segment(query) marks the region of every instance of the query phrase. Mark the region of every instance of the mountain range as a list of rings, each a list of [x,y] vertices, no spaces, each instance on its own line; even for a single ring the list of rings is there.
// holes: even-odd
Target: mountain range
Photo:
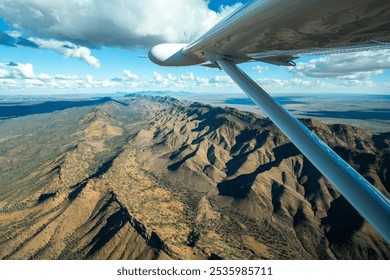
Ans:
[[[0,259],[390,259],[390,246],[352,207],[340,194],[269,120],[253,113],[226,107],[216,107],[195,102],[182,101],[169,97],[158,97],[130,94],[119,100],[106,98],[89,102],[75,101],[30,105],[28,113],[16,115],[4,115],[0,123],[0,245]],[[301,119],[303,123],[389,198],[390,196],[390,133],[372,134],[352,126],[340,124],[326,125],[312,119]],[[7,110],[12,112],[12,104],[8,104]]]

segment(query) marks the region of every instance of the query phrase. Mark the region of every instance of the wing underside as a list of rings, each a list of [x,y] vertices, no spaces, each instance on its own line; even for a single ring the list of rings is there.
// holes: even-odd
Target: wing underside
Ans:
[[[256,60],[262,61],[266,58],[287,56],[292,57],[367,50],[382,48],[390,48],[390,1],[378,0],[293,0],[265,0],[261,1],[252,1],[223,20],[202,36],[188,45],[182,50],[185,54],[191,56],[200,61],[204,59],[202,51],[206,50],[211,52],[238,57],[245,61]]]

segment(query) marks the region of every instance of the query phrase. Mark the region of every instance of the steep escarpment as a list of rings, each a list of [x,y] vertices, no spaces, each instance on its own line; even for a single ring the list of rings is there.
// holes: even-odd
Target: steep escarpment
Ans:
[[[19,139],[27,136],[30,142],[4,146],[0,164],[7,180],[0,180],[0,258],[5,259],[278,259],[390,259],[390,246],[379,235],[269,120],[252,113],[194,103],[189,103],[166,97],[148,97],[131,95],[119,102],[108,99],[102,104],[88,108],[67,110],[46,116],[55,120],[55,114],[69,115],[69,123],[64,122],[56,130],[49,122],[42,129],[47,137],[40,137],[29,131],[29,126],[22,120],[12,120],[13,124],[26,125],[25,132],[19,131]],[[390,160],[390,134],[372,135],[352,126],[342,125],[327,125],[305,118],[304,123],[389,198],[390,177],[387,164]],[[35,143],[33,155],[40,159],[33,168],[26,166],[30,159],[23,156],[30,153],[31,141]],[[33,130],[34,118],[28,120]],[[59,139],[53,144],[54,135]]]

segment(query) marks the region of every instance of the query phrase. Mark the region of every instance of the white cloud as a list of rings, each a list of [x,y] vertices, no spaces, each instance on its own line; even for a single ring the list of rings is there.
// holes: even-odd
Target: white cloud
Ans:
[[[290,91],[297,92],[328,92],[328,94],[331,89],[331,92],[350,92],[350,89],[358,87],[362,90],[376,87],[377,85],[370,80],[335,80],[331,81],[326,79],[310,79],[310,80],[299,77],[288,79],[262,78],[257,80],[259,85],[268,91],[283,92]]]
[[[34,73],[32,64],[28,63],[26,64],[18,64],[18,66],[14,66],[14,68],[17,70],[14,72],[20,72],[21,75],[25,78],[29,79],[34,77]]]
[[[175,77],[171,74],[170,73],[167,75],[167,79],[171,81],[176,81],[177,80],[176,77]]]
[[[375,86],[374,82],[371,80],[346,80],[341,83],[342,86],[349,87],[358,87],[371,88]]]
[[[201,77],[196,77],[195,80],[198,85],[208,85],[210,83],[209,80],[209,79]]]
[[[290,84],[292,84],[287,80],[278,79],[270,78],[263,78],[258,80],[258,84],[262,87],[267,88],[285,88]]]
[[[216,75],[216,76],[211,79],[210,78],[210,83],[217,84],[215,85],[229,84],[233,83],[233,82],[229,76],[225,75]]]
[[[51,49],[57,52],[62,54],[66,57],[73,57],[78,58],[83,60],[89,64],[97,68],[101,67],[98,59],[91,55],[91,50],[88,48],[74,44],[68,41],[61,41],[50,39],[51,40],[46,40],[38,38],[27,38],[23,37],[19,31],[7,31],[6,32],[0,31],[0,44],[13,47],[25,46],[23,47],[42,48]]]
[[[155,81],[159,82],[163,82],[164,80],[163,76],[159,73],[157,72],[153,72],[153,76],[155,80]]]
[[[228,76],[224,75],[217,75],[213,77],[209,78],[197,76],[192,72],[186,74],[182,74],[179,76],[175,76],[171,74],[163,75],[157,72],[153,72],[153,80],[148,82],[148,86],[151,88],[165,88],[185,90],[202,89],[206,89],[203,87],[207,86],[207,88],[210,86],[221,88],[221,87],[230,88],[236,88],[236,86],[233,82]]]
[[[217,22],[241,5],[225,6],[217,13],[209,9],[205,0],[153,0],[137,1],[115,0],[110,1],[104,0],[69,0],[65,1],[45,0],[1,0],[0,5],[0,13],[5,21],[22,30],[30,37],[39,38],[48,38],[60,41],[67,41],[86,46],[118,46],[126,48],[131,48],[137,46],[149,47],[155,44],[163,42],[189,42],[205,32]],[[77,57],[87,58],[88,54],[81,54]],[[71,56],[77,54],[73,51]],[[95,64],[91,60],[89,64]]]
[[[304,76],[318,78],[336,78],[356,80],[361,79],[368,79],[376,75],[382,74],[384,70],[390,69],[390,50],[375,51],[368,51],[356,53],[338,54],[331,55],[324,57],[309,60],[307,63],[299,63],[294,67],[288,67],[289,71],[300,77]]]
[[[30,86],[41,86],[45,85],[45,82],[39,79],[28,79],[24,81],[26,82],[25,83]]]
[[[66,57],[72,57],[82,59],[90,65],[96,68],[100,68],[100,63],[98,59],[91,55],[91,50],[85,47],[79,46],[67,41],[61,41],[50,39],[52,40],[45,40],[37,38],[29,38],[29,40],[37,44],[41,48],[51,49],[62,54]]]
[[[0,78],[4,78],[9,77],[9,73],[10,74],[6,69],[0,69]]]
[[[35,77],[32,64],[28,63],[24,64],[19,63],[19,64],[12,62],[11,62],[7,64],[3,63],[0,63],[0,78],[5,79],[31,79]]]
[[[186,83],[198,85],[205,85],[209,84],[209,79],[207,78],[196,76],[192,73],[194,72],[190,72],[186,74],[181,74],[179,78],[178,79],[179,82]]]
[[[51,49],[68,57],[78,58],[97,68],[100,68],[100,61],[91,54],[91,48],[98,48],[102,46],[112,46],[126,48],[143,47],[148,48],[156,44],[164,42],[189,42],[202,34],[228,14],[238,8],[242,4],[236,4],[232,6],[222,6],[218,13],[209,9],[205,0],[151,0],[139,1],[117,0],[108,1],[104,0],[69,0],[65,1],[49,0],[1,0],[0,5],[0,12],[1,18],[18,30],[23,30],[23,34],[19,31],[0,31],[0,44],[15,47],[21,46]]]
[[[225,16],[236,10],[242,6],[243,4],[241,2],[237,2],[237,3],[231,6],[227,5],[221,5],[219,8],[219,13],[224,16]]]
[[[115,85],[121,85],[119,84],[126,85],[133,85],[138,84],[138,83],[140,79],[138,75],[133,73],[129,70],[128,69],[124,69],[123,72],[123,76],[121,77],[116,77],[110,80],[113,82],[117,84]]]
[[[129,70],[125,69],[124,71],[123,69],[123,73],[127,80],[132,81],[134,82],[139,80],[139,79],[138,75],[134,74]]]
[[[194,76],[193,72],[188,72],[190,73],[180,75],[180,80],[185,81],[193,81],[195,80],[195,76]]]
[[[209,77],[198,76],[191,72],[179,75],[169,74],[162,74],[154,71],[150,76],[141,78],[135,73],[128,69],[124,69],[120,77],[109,79],[99,79],[90,74],[82,76],[67,74],[57,74],[35,73],[33,65],[29,63],[0,63],[0,92],[12,92],[12,90],[22,92],[33,90],[39,90],[40,93],[42,89],[57,91],[68,92],[104,92],[127,91],[156,90],[193,91],[203,91],[213,89],[222,92],[241,92],[233,81],[227,75],[216,75]],[[347,79],[340,80],[320,79],[310,79],[299,77],[288,79],[278,79],[265,77],[257,80],[260,86],[266,90],[272,92],[329,92],[330,88],[334,92],[350,92],[350,88],[358,88],[362,91],[366,90],[375,91],[381,90],[387,87],[385,83],[379,84],[375,83],[371,80]]]
[[[258,65],[254,67],[251,69],[257,72],[260,74],[265,71],[268,71],[269,69],[269,67],[267,66],[262,66]]]
[[[0,91],[5,90],[13,90],[20,89],[18,90],[36,89],[51,89],[55,90],[62,89],[74,90],[93,89],[99,90],[103,89],[114,90],[121,88],[128,89],[133,86],[138,86],[135,84],[139,79],[137,75],[128,70],[123,70],[124,78],[120,79],[111,79],[113,80],[105,79],[96,79],[91,75],[87,75],[83,77],[69,74],[62,74],[50,75],[46,73],[40,73],[38,74],[34,73],[33,65],[29,63],[25,63],[27,64],[10,62],[11,63],[0,63]]]

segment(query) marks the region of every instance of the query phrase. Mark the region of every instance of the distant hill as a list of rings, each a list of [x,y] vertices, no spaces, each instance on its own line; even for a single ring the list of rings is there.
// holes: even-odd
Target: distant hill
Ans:
[[[72,107],[70,103],[32,114],[21,114],[0,122],[0,259],[390,259],[390,246],[377,233],[269,120],[252,113],[182,101],[169,97],[150,97],[138,95],[130,95],[118,102],[109,98]],[[304,123],[388,197],[390,193],[390,133],[373,135],[355,127],[344,125],[326,125],[310,119],[303,119]]]

